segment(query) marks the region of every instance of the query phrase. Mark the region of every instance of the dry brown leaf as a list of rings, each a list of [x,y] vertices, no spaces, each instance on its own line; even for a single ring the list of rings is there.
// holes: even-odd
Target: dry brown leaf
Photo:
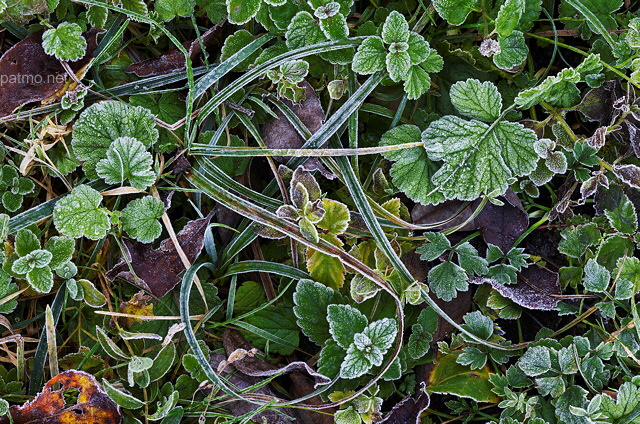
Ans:
[[[9,412],[14,424],[93,424],[97,423],[104,424],[117,424],[121,422],[122,418],[119,406],[109,398],[103,388],[92,375],[85,372],[74,370],[69,370],[59,374],[46,383],[41,393],[32,401],[20,406],[12,406]],[[77,404],[65,407],[64,391],[72,388],[78,389]],[[8,416],[0,417],[0,424],[6,424],[10,422]],[[63,387],[59,390],[53,391],[52,387],[59,383]]]
[[[10,114],[18,107],[28,103],[48,99],[63,89],[68,76],[60,62],[54,57],[46,54],[42,46],[42,31],[24,39],[5,52],[0,61],[0,105],[0,118]],[[77,72],[89,63],[93,56],[93,52],[97,47],[97,35],[105,30],[91,29],[82,35],[87,41],[87,52],[84,57],[77,61],[67,63],[71,70]]]

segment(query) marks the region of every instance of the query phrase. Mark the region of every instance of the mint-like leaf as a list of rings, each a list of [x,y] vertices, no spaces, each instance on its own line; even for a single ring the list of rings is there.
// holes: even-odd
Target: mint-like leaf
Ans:
[[[631,235],[637,231],[637,222],[638,220],[635,208],[633,204],[626,195],[623,195],[619,205],[614,210],[605,210],[605,214],[611,225],[618,232]]]
[[[583,280],[584,286],[588,291],[602,293],[606,292],[611,276],[608,270],[604,266],[600,265],[592,258],[587,261],[587,263],[584,268],[584,275]]]
[[[155,182],[155,174],[151,168],[153,160],[151,155],[142,143],[131,137],[119,137],[110,145],[106,153],[106,158],[99,161],[96,166],[96,173],[109,184],[119,184],[128,181],[130,185],[143,191]]]
[[[511,72],[515,72],[519,69],[521,64],[526,60],[529,50],[525,42],[523,33],[519,31],[513,31],[508,37],[499,37],[498,42],[500,52],[493,56],[494,64],[499,68]]]
[[[303,279],[298,282],[293,298],[295,304],[293,311],[297,319],[297,323],[303,332],[310,340],[319,345],[323,345],[331,336],[329,328],[329,323],[327,319],[327,307],[332,304],[337,304],[346,303],[346,299],[336,291],[320,283]]]
[[[333,304],[328,306],[327,311],[327,318],[329,325],[329,331],[332,337],[342,349],[347,349],[353,343],[355,334],[363,332],[367,324],[367,317],[355,308],[349,305],[337,305]]]
[[[481,82],[475,79],[468,79],[465,81],[460,81],[452,85],[450,91],[451,102],[454,106],[462,115],[488,122],[493,122],[499,117],[502,107],[502,98],[496,86],[490,82]]]
[[[428,276],[429,286],[436,296],[446,301],[450,301],[457,296],[457,291],[464,291],[468,289],[467,275],[464,269],[457,265],[451,262],[444,262],[430,269]]]
[[[287,28],[286,35],[286,44],[289,49],[295,49],[314,44],[326,41],[326,38],[318,23],[310,13],[305,11],[300,11],[293,18]]]
[[[386,68],[386,51],[382,39],[376,36],[372,36],[365,39],[359,47],[354,57],[352,67],[353,71],[362,74],[371,74]]]
[[[392,11],[387,17],[382,28],[382,39],[387,44],[400,43],[405,43],[409,40],[410,32],[408,23],[402,14],[397,11]]]
[[[390,173],[394,184],[410,198],[415,201],[424,204],[436,204],[443,201],[444,197],[436,188],[431,179],[438,169],[436,164],[430,161],[426,153],[422,147],[416,147],[407,149],[388,151],[383,153],[385,158],[395,162],[392,166]],[[410,125],[401,125],[385,133],[380,142],[380,146],[389,146],[420,141],[420,132],[417,126]]]
[[[472,10],[473,6],[477,3],[477,0],[433,0],[432,4],[441,17],[449,22],[449,24],[456,26],[463,23],[468,15]]]
[[[517,362],[517,366],[529,377],[534,377],[545,373],[552,368],[550,348],[542,346],[535,346],[528,349]]]
[[[255,17],[259,10],[261,5],[261,0],[227,0],[226,5],[227,3],[228,18],[230,23],[238,25],[244,24],[254,17]]]
[[[161,235],[162,228],[158,220],[164,213],[164,206],[161,201],[152,196],[147,196],[132,201],[122,210],[121,219],[124,230],[132,237],[142,243],[150,243]]]
[[[106,211],[100,207],[102,200],[101,194],[92,188],[86,185],[79,185],[73,189],[71,193],[59,201],[54,208],[53,217],[56,228],[61,234],[72,237],[77,238],[84,236],[93,240],[97,240],[105,236],[110,227],[109,217]]]
[[[196,4],[196,0],[157,0],[155,3],[155,10],[162,21],[169,21],[178,16],[186,17],[192,15]]]
[[[62,61],[74,61],[78,60],[84,56],[87,47],[87,43],[85,39],[82,35],[82,29],[77,23],[64,22],[54,29],[49,29],[42,34],[42,45],[45,53],[53,56]]]
[[[525,8],[525,0],[506,0],[499,11],[495,21],[495,31],[502,37],[508,37],[517,26]]]

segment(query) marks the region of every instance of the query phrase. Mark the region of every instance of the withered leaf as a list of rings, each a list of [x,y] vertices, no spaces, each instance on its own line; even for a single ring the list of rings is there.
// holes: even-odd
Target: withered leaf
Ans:
[[[144,291],[139,291],[129,300],[124,302],[119,305],[118,312],[123,313],[144,316],[153,316],[153,303],[150,303],[151,297],[145,294]],[[122,327],[129,328],[135,321],[142,321],[141,319],[126,317],[112,317],[111,324],[112,328],[115,328],[115,324],[116,320]]]
[[[301,147],[305,142],[304,138],[299,134],[295,128],[288,120],[279,108],[275,108],[274,112],[278,117],[261,126],[261,133],[264,142],[267,148],[276,149],[296,149]],[[282,99],[283,103],[293,111],[294,113],[313,135],[323,126],[325,114],[320,101],[313,88],[305,79],[300,84],[305,90],[305,99],[298,104],[294,104],[290,99]],[[327,178],[333,178],[333,176],[320,162],[317,158],[310,158],[303,166],[305,170],[309,171],[318,170]],[[290,157],[274,156],[273,159],[284,164]]]
[[[574,107],[590,120],[599,122],[602,125],[609,125],[619,114],[619,109],[614,107],[615,102],[625,95],[618,80],[609,80],[599,87],[589,90],[578,105]]]
[[[162,241],[158,249],[154,249],[151,244],[144,244],[134,241],[123,240],[124,252],[128,259],[123,259],[105,274],[108,280],[113,281],[117,278],[122,278],[141,288],[159,298],[163,297],[181,281],[178,275],[185,269],[172,241],[168,238]],[[188,259],[192,262],[198,257],[204,246],[204,232],[214,214],[210,213],[207,217],[191,221],[177,234],[177,239]],[[135,274],[131,273],[127,260],[130,264]]]
[[[139,77],[147,77],[167,74],[182,71],[186,69],[185,55],[177,48],[173,48],[159,56],[135,63],[124,69],[125,72],[134,74]],[[202,51],[202,46],[206,47],[211,44],[218,30],[226,23],[226,19],[207,30],[199,39],[183,43],[183,46],[188,50],[191,60],[195,60],[199,56]]]
[[[507,252],[518,238],[528,227],[528,216],[516,194],[509,190],[499,199],[506,200],[503,206],[498,206],[488,202],[481,212],[460,230],[467,231],[480,230],[486,243],[500,247],[503,252]],[[455,227],[465,222],[474,212],[481,203],[481,199],[477,199],[469,204],[457,200],[444,202],[438,205],[425,205],[417,204],[412,211],[412,218],[416,224],[425,225],[433,224],[453,218],[445,224],[439,225],[433,229],[446,229]]]
[[[101,385],[92,375],[82,371],[68,370],[57,375],[46,383],[41,393],[32,401],[20,406],[12,406],[9,412],[14,424],[38,423],[43,424],[87,424],[91,423],[112,424],[117,424],[121,422],[122,418],[119,406],[112,400],[108,396]],[[64,391],[73,388],[79,390],[76,404],[65,407]],[[9,424],[9,416],[2,416],[0,420],[0,424]],[[62,385],[60,390],[53,391],[52,387],[58,383]]]
[[[420,390],[420,394],[416,397],[412,396],[407,396],[397,404],[393,408],[384,418],[380,423],[391,424],[420,424],[420,414],[429,407],[430,401],[430,396],[424,391]]]
[[[248,376],[257,377],[270,377],[274,375],[283,375],[295,372],[303,372],[314,378],[316,387],[330,383],[330,378],[316,372],[304,362],[300,361],[292,362],[283,367],[278,367],[271,364],[256,356],[246,355],[234,362],[233,365],[237,370]],[[228,356],[239,349],[250,351],[253,347],[240,333],[234,330],[227,329],[224,333],[223,343]]]
[[[11,114],[15,109],[28,103],[48,99],[55,95],[62,89],[68,77],[63,67],[55,57],[46,54],[42,46],[42,32],[38,32],[17,43],[13,47],[6,51],[0,60],[0,71],[3,81],[0,85],[0,117]],[[90,62],[93,56],[93,52],[97,47],[97,36],[105,30],[91,29],[82,35],[87,41],[87,48],[85,56],[77,61],[68,63],[69,67],[76,73]]]
[[[640,188],[640,167],[635,165],[627,164],[625,165],[613,165],[612,169],[615,175],[623,182],[631,187],[636,188],[636,189]]]
[[[529,309],[544,310],[553,310],[561,300],[561,291],[558,274],[546,268],[541,267],[537,265],[531,265],[520,272],[518,276],[518,280],[516,284],[504,285],[492,279],[478,277],[470,278],[469,282],[476,284],[488,283],[503,296],[509,298],[519,305]]]

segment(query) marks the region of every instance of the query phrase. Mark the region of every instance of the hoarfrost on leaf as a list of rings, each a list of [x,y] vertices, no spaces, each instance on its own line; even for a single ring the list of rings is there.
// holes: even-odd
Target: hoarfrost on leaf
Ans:
[[[106,153],[106,158],[99,161],[96,166],[96,171],[100,177],[104,178],[107,183],[112,184],[121,184],[127,179],[132,186],[143,191],[155,182],[155,174],[151,168],[153,160],[150,154],[142,143],[131,137],[119,137],[110,145]]]
[[[54,223],[57,229],[61,234],[72,237],[77,238],[84,236],[93,240],[97,240],[105,236],[110,227],[109,217],[105,209],[101,207],[102,197],[100,193],[87,185],[79,185],[73,189],[70,194],[58,201],[54,209],[53,215]]]

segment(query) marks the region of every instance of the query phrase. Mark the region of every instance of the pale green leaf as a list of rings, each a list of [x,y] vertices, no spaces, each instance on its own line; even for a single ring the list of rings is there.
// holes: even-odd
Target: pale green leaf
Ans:
[[[498,68],[512,72],[516,72],[522,63],[526,60],[529,50],[525,42],[523,33],[519,31],[513,31],[508,37],[499,37],[498,41],[500,49],[500,52],[493,56],[494,63]]]
[[[506,0],[501,7],[495,21],[495,31],[502,37],[508,37],[516,28],[525,9],[525,0]]]
[[[462,24],[477,2],[477,0],[434,0],[432,3],[438,14],[452,25],[458,25]]]
[[[614,210],[605,210],[605,214],[611,225],[618,232],[631,235],[637,231],[638,221],[635,208],[633,204],[626,195],[623,195],[619,205]]]
[[[440,72],[443,68],[444,62],[442,57],[437,53],[435,49],[430,49],[428,57],[419,65],[427,72],[430,73]]]
[[[89,306],[93,308],[98,308],[105,305],[107,300],[102,292],[97,289],[92,282],[86,279],[78,279],[77,284],[81,287],[84,294],[83,299],[85,303]]]
[[[87,19],[90,25],[95,28],[104,28],[108,15],[108,11],[105,7],[92,5],[87,5]]]
[[[107,156],[107,152],[112,142],[120,137],[131,137],[142,143],[146,149],[150,147],[158,140],[158,132],[155,126],[154,117],[147,108],[139,107],[131,107],[124,103],[112,101],[108,101],[94,104],[85,110],[74,124],[71,144],[77,158],[84,162],[83,168],[90,178],[97,178],[98,176],[95,170],[96,163]]]
[[[40,293],[48,293],[53,286],[54,281],[53,278],[53,274],[48,266],[45,266],[41,268],[34,268],[29,271],[26,275],[27,281],[32,288],[36,291]]]
[[[340,368],[340,377],[347,379],[353,379],[361,376],[367,373],[371,369],[372,365],[361,350],[356,347],[355,344],[351,344],[348,349]]]
[[[411,100],[417,99],[431,87],[431,79],[427,72],[419,65],[412,65],[409,69],[405,78],[404,86],[404,90],[407,94],[407,98]]]
[[[488,317],[484,315],[481,311],[476,311],[465,314],[463,318],[464,322],[463,327],[471,333],[482,339],[487,340],[490,338],[494,331],[493,324],[492,320]]]
[[[414,32],[410,32],[408,40],[408,48],[407,53],[409,54],[411,63],[412,65],[416,65],[421,63],[425,61],[430,55],[431,49],[428,42],[420,35]]]
[[[17,232],[15,240],[15,252],[20,256],[25,256],[34,250],[40,249],[40,242],[38,238],[31,230],[27,229],[22,229]]]
[[[412,327],[412,331],[407,344],[407,352],[410,357],[414,359],[419,359],[425,355],[430,348],[430,344],[438,325],[439,316],[432,308],[421,310],[416,323]]]
[[[411,63],[409,55],[406,51],[400,51],[396,52],[391,52],[386,55],[386,67],[390,77],[394,82],[398,82],[402,80],[406,79]]]
[[[444,262],[430,269],[428,275],[429,287],[437,297],[446,301],[450,301],[457,296],[457,291],[464,291],[468,289],[467,276],[463,268],[451,262]]]
[[[390,318],[385,318],[373,322],[364,329],[363,334],[367,336],[371,342],[373,346],[380,350],[383,356],[392,345],[396,337],[397,331],[397,324],[395,320]],[[381,364],[382,357],[380,357],[378,361],[371,360],[372,363],[377,366]]]
[[[344,204],[328,198],[323,198],[322,203],[325,213],[323,217],[316,225],[320,228],[327,230],[329,233],[338,235],[344,233],[348,227],[350,219],[350,213],[348,207]]]
[[[220,61],[223,62],[255,40],[255,38],[248,30],[241,29],[226,37],[221,52]],[[236,71],[246,71],[249,67],[257,58],[261,52],[260,50],[256,50],[233,69]]]
[[[535,346],[528,349],[517,362],[518,367],[528,375],[526,376],[534,377],[545,373],[550,370],[552,367],[550,351],[548,347],[540,346]]]
[[[416,249],[416,253],[421,254],[420,258],[421,260],[430,261],[434,260],[439,257],[448,250],[451,249],[451,244],[445,235],[441,233],[427,232],[423,234],[427,242]]]
[[[454,106],[462,115],[488,122],[493,122],[499,117],[502,107],[502,98],[496,86],[490,82],[481,82],[475,79],[468,79],[465,81],[460,81],[452,85],[450,91],[451,102]]]
[[[131,137],[119,137],[111,144],[106,152],[106,158],[99,161],[96,165],[96,173],[109,184],[120,184],[128,181],[130,185],[141,190],[148,188],[155,180],[155,174],[151,168],[153,159],[150,153],[146,151],[145,146],[139,141]]]
[[[592,292],[602,293],[606,292],[611,276],[608,270],[604,266],[600,265],[592,258],[587,261],[587,263],[584,268],[584,274],[583,281],[585,289]]]
[[[69,22],[64,22],[54,29],[49,29],[44,32],[42,36],[42,43],[45,53],[53,56],[62,61],[74,61],[78,60],[84,56],[87,47],[87,43],[84,37],[82,37],[82,29],[78,24]]]
[[[48,265],[54,270],[56,270],[71,260],[75,247],[75,243],[73,239],[68,237],[55,236],[51,238],[45,243],[44,248],[52,254],[51,262]]]
[[[354,410],[352,406],[350,406],[346,409],[337,411],[334,416],[334,420],[335,424],[360,424],[362,421],[359,413]]]
[[[353,71],[359,74],[372,74],[385,68],[386,64],[386,51],[383,44],[382,39],[376,36],[372,36],[365,39],[359,47],[354,57],[352,67]]]
[[[487,354],[481,351],[477,348],[473,346],[468,346],[463,349],[463,353],[458,356],[457,361],[459,364],[468,366],[473,370],[480,369],[484,367],[487,361]]]
[[[474,200],[484,194],[494,193],[503,194],[507,189],[512,177],[529,175],[535,168],[538,157],[532,146],[537,137],[531,129],[525,129],[520,123],[501,122],[492,127],[477,120],[467,121],[454,116],[446,116],[431,124],[422,134],[424,145],[430,159],[444,161],[443,165],[433,176],[433,181],[440,191],[449,199]]]
[[[73,189],[71,193],[59,200],[54,209],[53,216],[55,227],[61,234],[75,238],[84,236],[90,239],[97,240],[105,236],[110,227],[109,217],[105,210],[101,207],[102,197],[99,192],[86,185],[79,185]]]
[[[432,177],[436,173],[438,166],[430,160],[422,146],[413,148],[389,151],[383,153],[386,159],[394,161],[390,173],[394,184],[410,198],[415,201],[424,204],[437,204],[443,201],[444,197],[436,188],[432,181]],[[418,127],[411,125],[401,125],[385,133],[380,142],[381,147],[421,141]]]
[[[340,347],[347,349],[353,343],[355,335],[364,331],[367,326],[367,317],[355,308],[349,305],[335,304],[330,304],[327,309],[327,318],[329,325],[329,330],[333,340],[337,342]]]
[[[389,44],[401,42],[406,43],[409,39],[410,32],[408,23],[403,15],[397,11],[392,11],[387,17],[382,28],[382,38],[386,44]]]
[[[129,394],[117,389],[113,386],[106,380],[102,378],[102,383],[107,394],[114,402],[123,408],[132,410],[133,409],[138,409],[145,405],[145,402],[142,401]]]
[[[246,23],[256,15],[261,7],[261,0],[227,0],[227,4],[228,18],[230,23],[238,25]]]
[[[331,256],[311,248],[307,248],[306,257],[307,268],[312,278],[334,289],[339,289],[343,285],[346,272],[344,265],[340,259],[334,256]],[[342,247],[342,243],[336,234],[328,233],[317,236],[339,247]],[[315,230],[313,223],[308,225]],[[303,218],[300,222],[305,222],[307,218]]]
[[[123,209],[121,217],[123,228],[130,236],[142,243],[150,243],[161,235],[162,227],[158,221],[164,212],[164,206],[161,201],[152,196],[146,196],[142,198],[133,200]]]
[[[346,354],[346,351],[339,346],[332,339],[328,339],[325,346],[321,350],[317,365],[318,369],[318,373],[332,378],[337,377],[340,373],[341,365]]]

